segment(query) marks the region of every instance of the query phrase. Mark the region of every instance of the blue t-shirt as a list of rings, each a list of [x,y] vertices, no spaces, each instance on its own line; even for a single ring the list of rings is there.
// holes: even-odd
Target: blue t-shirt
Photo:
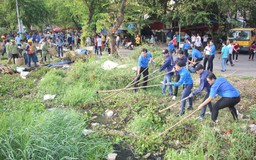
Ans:
[[[31,36],[30,35],[26,35],[26,40],[30,39]]]
[[[147,68],[148,66],[148,64],[150,60],[151,57],[152,59],[152,55],[149,51],[146,56],[147,57],[145,57],[141,55],[140,56],[138,62],[138,66],[142,67],[143,68]]]
[[[21,39],[20,36],[17,36],[15,39],[17,44],[21,44],[21,41],[20,43]]]
[[[216,49],[215,45],[213,45],[210,47],[211,49],[210,55],[215,55],[216,53]]]
[[[226,46],[223,46],[221,51],[222,53],[221,58],[228,58],[229,50],[228,46],[224,45]]]
[[[207,93],[211,92],[210,91],[211,86],[210,85],[207,80],[207,77],[210,72],[208,70],[204,70],[200,75],[200,84],[199,89],[193,92],[193,95],[195,95],[203,91],[204,88]]]
[[[171,72],[174,66],[173,58],[172,55],[168,55],[165,59],[165,60],[164,64],[160,67],[159,71],[161,71],[159,72],[163,71],[165,68],[167,73],[168,71],[168,73],[172,75],[174,73],[169,73],[170,72]]]
[[[231,98],[235,97],[239,97],[240,96],[239,91],[228,82],[225,78],[221,77],[219,78],[217,78],[211,87],[210,93],[209,97],[214,98],[216,97],[216,94],[220,95],[222,97]]]
[[[203,57],[200,51],[194,48],[192,48],[192,59],[196,59],[194,58],[198,59],[199,58],[203,58]]]
[[[176,49],[174,45],[172,44],[174,43],[168,43],[168,51],[172,51]]]
[[[184,43],[182,49],[184,50],[188,50],[190,48],[190,44],[188,43]]]
[[[178,72],[180,76],[180,80],[178,82],[174,83],[172,81],[171,85],[175,86],[179,86],[183,84],[193,84],[193,81],[190,73],[185,67],[181,67],[183,68]]]

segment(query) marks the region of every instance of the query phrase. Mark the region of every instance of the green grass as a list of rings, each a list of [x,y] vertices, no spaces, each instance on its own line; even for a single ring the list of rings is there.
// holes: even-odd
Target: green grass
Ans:
[[[27,112],[25,111],[15,111],[11,113],[2,113],[0,121],[0,159],[36,159],[34,160],[43,159],[82,159],[86,160],[91,159],[102,159],[106,157],[109,152],[111,152],[111,143],[96,134],[88,137],[82,136],[82,130],[86,127],[88,118],[83,116],[75,111],[68,111],[57,109],[56,110],[50,111],[35,112],[32,110]]]

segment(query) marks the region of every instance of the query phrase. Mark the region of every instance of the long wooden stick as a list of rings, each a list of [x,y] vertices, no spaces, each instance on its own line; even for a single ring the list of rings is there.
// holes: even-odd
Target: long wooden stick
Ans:
[[[238,71],[239,70],[235,70],[235,71],[231,73],[224,77],[226,77],[226,78],[232,75]]]
[[[163,109],[159,111],[160,113],[171,108],[179,103],[180,103],[185,100],[191,97],[189,97],[189,96],[175,103],[170,106]]]
[[[198,111],[200,110],[198,109],[196,109],[196,110],[192,112],[188,115],[183,118],[172,126],[164,131],[165,132],[161,132],[157,137],[154,138],[157,138],[165,134],[169,131],[175,127],[183,121],[191,116]]]
[[[136,82],[136,78],[137,80],[138,75],[137,75],[134,80],[133,80],[127,85],[122,89],[125,89],[135,84]],[[103,101],[104,101],[110,98],[111,97],[112,97],[116,95],[122,91],[124,90],[121,90],[117,91],[117,92],[110,95],[103,99]],[[144,71],[139,74],[141,76],[146,70],[147,69],[150,67],[148,66]],[[149,73],[148,77],[150,75]],[[152,72],[151,74],[153,74]]]
[[[106,93],[115,92],[128,90],[139,89],[143,88],[147,88],[161,86],[164,84],[155,84],[157,85],[153,85],[145,86],[137,87],[133,88],[135,87],[130,88],[126,88],[113,90],[105,90],[97,91],[97,93]]]
[[[164,73],[151,78],[145,81],[143,81],[137,84],[138,85],[142,84],[143,83],[148,82],[152,80],[167,74],[171,73],[173,71],[169,71],[169,72]]]

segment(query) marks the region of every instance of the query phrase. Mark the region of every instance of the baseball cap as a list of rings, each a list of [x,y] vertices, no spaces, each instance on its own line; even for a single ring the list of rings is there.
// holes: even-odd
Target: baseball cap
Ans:
[[[204,68],[202,64],[197,64],[195,68],[196,71],[198,71]]]
[[[164,49],[162,52],[162,54],[168,54],[169,53],[167,49]]]

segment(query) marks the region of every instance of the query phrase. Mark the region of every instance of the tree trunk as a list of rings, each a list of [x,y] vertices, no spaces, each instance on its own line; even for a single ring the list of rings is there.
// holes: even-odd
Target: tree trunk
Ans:
[[[116,32],[121,25],[124,19],[124,12],[126,4],[126,0],[122,0],[120,8],[120,14],[117,20],[116,21],[115,25],[111,28],[108,35],[109,35],[110,40],[110,44],[111,54],[114,54],[112,55],[118,56],[118,54],[117,50],[115,46],[115,41],[114,36]]]

